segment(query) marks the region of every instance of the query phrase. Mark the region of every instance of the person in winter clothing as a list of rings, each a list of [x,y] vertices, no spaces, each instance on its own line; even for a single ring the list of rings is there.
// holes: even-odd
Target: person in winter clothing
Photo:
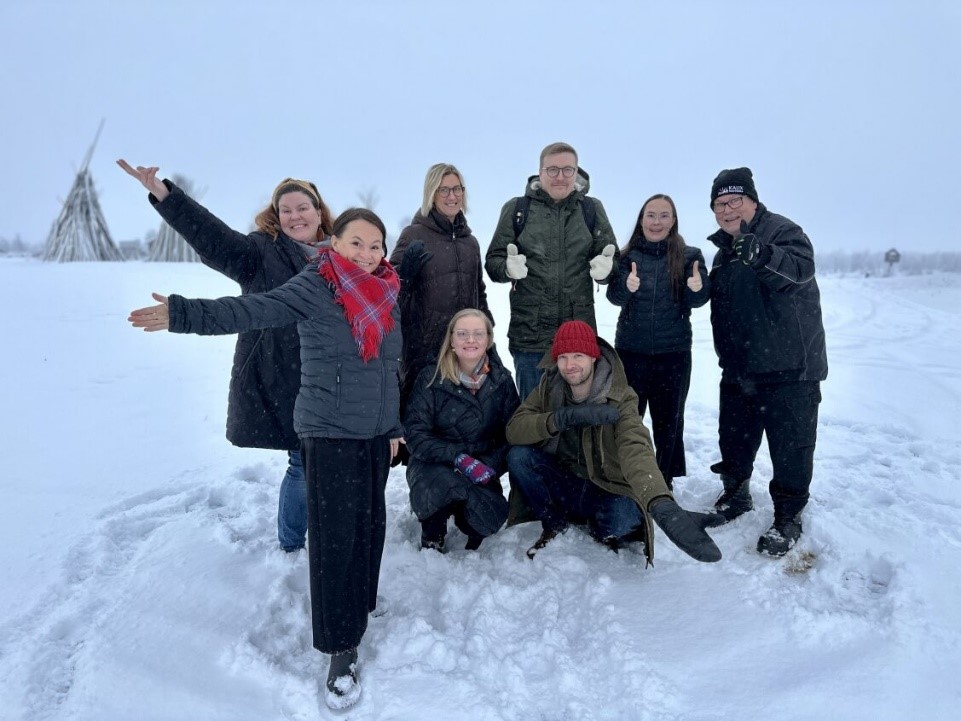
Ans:
[[[653,562],[653,520],[678,547],[699,561],[720,561],[721,553],[704,529],[717,521],[712,515],[687,512],[678,506],[657,468],[648,433],[639,415],[637,395],[629,386],[617,353],[584,322],[575,320],[562,323],[555,336],[549,355],[556,365],[545,372],[535,390],[523,401],[507,426],[507,441],[513,446],[508,453],[508,465],[517,493],[511,491],[509,524],[540,519],[543,532],[526,554],[531,558],[571,523],[588,523],[592,536],[615,549],[629,540],[645,539],[648,562]]]
[[[214,300],[189,300],[179,296],[153,295],[160,304],[131,312],[132,325],[152,331],[217,335],[297,324],[300,336],[302,380],[294,411],[294,426],[300,438],[308,487],[308,539],[313,647],[332,656],[326,686],[326,700],[331,707],[342,708],[355,703],[361,691],[357,677],[357,649],[366,629],[369,612],[374,611],[386,526],[385,487],[391,460],[401,439],[397,368],[401,345],[397,298],[400,283],[392,267],[385,261],[384,224],[373,212],[355,207],[342,213],[333,224],[331,241],[301,273],[271,292]]]
[[[721,461],[711,468],[720,475],[724,488],[714,507],[728,522],[753,508],[749,484],[763,432],[767,436],[774,475],[768,487],[774,504],[774,523],[758,540],[757,551],[775,556],[784,555],[802,535],[801,513],[808,500],[812,475],[821,380],[827,378],[827,356],[812,244],[801,228],[789,219],[771,212],[759,201],[750,168],[723,169],[713,181],[710,202],[720,229],[708,238],[718,247],[711,271],[711,315],[714,343],[721,368],[719,430]]]
[[[476,550],[484,538],[496,532],[507,519],[508,506],[499,478],[507,469],[507,445],[504,428],[520,402],[512,378],[493,350],[493,328],[488,316],[480,310],[468,308],[457,312],[448,324],[435,365],[429,365],[419,373],[403,417],[406,443],[410,455],[407,470],[411,506],[421,523],[421,548],[444,549],[448,520],[453,515],[455,524],[467,537],[467,550]]]
[[[400,304],[404,343],[401,358],[401,405],[403,410],[420,371],[434,360],[453,314],[465,308],[478,308],[494,321],[488,307],[478,241],[472,234],[465,217],[467,210],[467,189],[460,171],[454,165],[439,163],[430,167],[425,178],[422,203],[409,226],[401,232],[397,245],[390,258],[401,280]]]
[[[591,198],[596,215],[593,233],[588,226],[583,207],[589,188],[589,176],[578,164],[577,152],[567,143],[551,143],[541,152],[539,175],[529,177],[525,195],[530,204],[520,235],[515,237],[515,210],[518,199],[512,199],[504,205],[486,256],[485,267],[493,282],[512,282],[510,297],[511,316],[508,337],[521,399],[525,399],[537,384],[543,371],[538,365],[560,324],[567,320],[579,319],[596,329],[593,282],[607,283],[617,256],[616,240],[601,201]]]
[[[640,210],[632,236],[623,250],[607,292],[607,299],[621,308],[616,328],[615,347],[624,367],[628,383],[638,396],[640,413],[643,418],[649,403],[658,466],[669,488],[673,488],[673,478],[687,475],[683,435],[685,405],[690,383],[692,360],[691,309],[705,305],[709,298],[710,286],[705,262],[700,250],[686,245],[679,231],[675,204],[668,195],[657,194],[645,201]]]
[[[158,167],[133,167],[120,159],[117,164],[149,190],[148,200],[161,216],[198,253],[204,264],[237,282],[243,295],[265,292],[278,287],[300,272],[332,230],[332,214],[312,182],[287,178],[273,190],[270,204],[255,217],[256,231],[246,234],[231,229],[169,180],[157,178]],[[295,324],[282,327],[241,332],[236,343],[228,399],[226,437],[235,446],[283,450],[288,453],[288,466],[280,488],[277,519],[278,541],[284,550],[291,553],[304,547],[307,529],[307,493],[298,437],[293,424],[294,403],[300,387],[300,342]]]

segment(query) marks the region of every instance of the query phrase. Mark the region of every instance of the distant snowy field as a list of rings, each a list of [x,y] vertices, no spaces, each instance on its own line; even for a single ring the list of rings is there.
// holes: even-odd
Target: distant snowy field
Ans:
[[[388,488],[388,534],[381,588],[390,613],[372,620],[361,648],[364,699],[342,718],[362,720],[634,720],[958,719],[961,710],[961,274],[917,277],[821,279],[831,371],[825,384],[813,489],[800,547],[781,562],[759,557],[753,546],[771,519],[769,459],[763,451],[754,478],[755,511],[714,533],[725,560],[698,565],[658,536],[656,566],[646,569],[636,550],[615,555],[574,530],[530,561],[522,553],[539,532],[532,523],[502,532],[468,555],[452,529],[448,555],[418,551],[419,527],[408,509],[404,477],[394,470]],[[311,649],[305,555],[287,556],[276,548],[276,498],[285,460],[281,453],[236,449],[223,438],[227,385],[234,339],[144,334],[127,326],[127,312],[150,302],[150,290],[205,297],[235,294],[234,285],[199,264],[44,264],[28,259],[0,259],[0,377],[4,386],[0,430],[0,719],[241,720],[334,718],[317,695],[327,659]],[[709,507],[720,486],[707,467],[716,460],[717,371],[706,308],[695,312],[694,376],[687,415],[688,477],[678,482],[678,499],[689,508]],[[506,353],[507,287],[490,287],[502,355]],[[597,295],[602,336],[612,339],[617,310]]]

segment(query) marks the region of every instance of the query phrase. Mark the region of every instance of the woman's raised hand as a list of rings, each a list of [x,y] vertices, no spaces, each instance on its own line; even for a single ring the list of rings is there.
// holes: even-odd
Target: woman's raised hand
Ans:
[[[142,185],[160,201],[162,201],[169,195],[169,191],[162,181],[158,180],[156,175],[160,168],[155,166],[148,167],[138,166],[134,168],[127,163],[123,158],[115,161],[126,173],[139,180]]]
[[[151,306],[135,310],[130,313],[128,320],[135,328],[143,328],[144,331],[151,332],[169,329],[169,316],[168,301],[167,297],[156,293],[152,293],[153,300],[160,301],[158,305]]]
[[[637,271],[636,262],[631,262],[631,271],[626,280],[626,286],[629,292],[634,293],[639,289],[640,285],[639,276],[638,278]]]
[[[699,270],[699,261],[695,260],[693,264],[692,275],[686,280],[687,287],[693,292],[698,292],[702,289],[703,285]]]

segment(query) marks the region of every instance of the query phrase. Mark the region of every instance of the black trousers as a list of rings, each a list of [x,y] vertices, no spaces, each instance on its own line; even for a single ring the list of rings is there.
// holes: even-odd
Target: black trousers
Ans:
[[[768,486],[776,513],[791,516],[800,512],[807,503],[812,476],[818,412],[821,397],[819,384],[816,380],[773,384],[720,383],[719,442],[722,459],[719,470],[737,480],[750,478],[762,435],[766,433],[773,469],[773,478]]]
[[[375,608],[381,562],[386,532],[385,488],[390,464],[389,440],[385,435],[369,439],[302,438],[302,450],[308,495],[308,542],[313,646],[320,651],[330,654],[357,648],[366,630],[369,612]]]
[[[624,366],[628,383],[639,397],[639,413],[643,416],[650,405],[650,422],[655,448],[656,461],[659,469],[666,478],[686,476],[686,464],[683,434],[685,405],[690,385],[692,362],[691,352],[687,351],[650,355],[618,350],[618,354]]]

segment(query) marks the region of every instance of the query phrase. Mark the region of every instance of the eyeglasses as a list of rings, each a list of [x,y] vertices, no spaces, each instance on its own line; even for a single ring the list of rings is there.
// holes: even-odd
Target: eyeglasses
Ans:
[[[552,166],[541,168],[550,178],[557,178],[561,173],[565,179],[573,177],[577,169],[575,166],[565,166],[563,167]]]
[[[453,334],[458,341],[466,341],[469,339],[480,341],[486,340],[488,336],[487,330],[483,329],[477,330],[455,330]]]
[[[658,220],[664,223],[668,223],[672,222],[673,218],[672,214],[668,212],[664,212],[659,214],[652,212],[645,212],[644,218],[650,222],[653,222]]]
[[[452,192],[455,196],[459,196],[463,194],[465,190],[465,186],[461,185],[457,185],[452,187],[440,186],[436,192],[442,197],[448,197]]]
[[[734,210],[740,208],[743,203],[743,196],[739,195],[726,202],[715,201],[713,204],[713,209],[716,214],[722,213],[727,208]]]

